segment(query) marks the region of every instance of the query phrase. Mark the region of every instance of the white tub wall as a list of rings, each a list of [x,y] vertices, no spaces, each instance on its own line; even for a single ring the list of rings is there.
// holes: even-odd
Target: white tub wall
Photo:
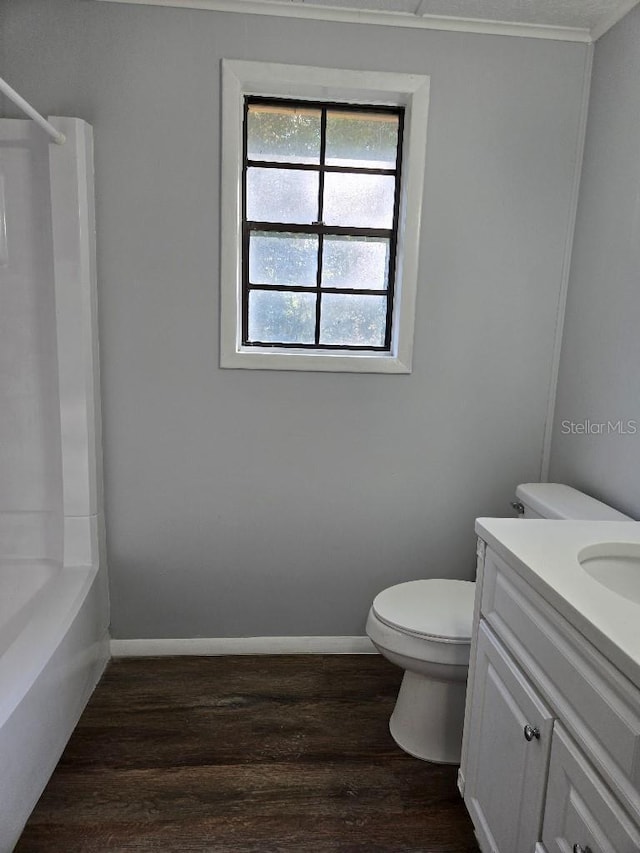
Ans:
[[[80,119],[49,116],[49,122],[67,137],[64,145],[49,145],[52,221],[53,264],[54,268],[63,481],[64,538],[64,562],[66,566],[96,564],[99,559],[99,539],[104,540],[100,384],[97,311],[97,291],[93,149],[92,127]]]
[[[32,196],[50,220],[23,222],[30,239],[24,243],[24,263],[38,281],[31,285],[31,301],[16,302],[14,321],[36,326],[49,344],[44,367],[35,332],[22,343],[27,361],[42,371],[40,382],[31,381],[32,411],[43,412],[37,435],[42,440],[35,450],[42,460],[37,472],[56,470],[58,479],[41,477],[30,492],[20,482],[20,469],[11,470],[22,505],[47,509],[43,496],[55,499],[55,541],[59,563],[64,555],[64,566],[31,610],[30,620],[0,659],[0,692],[10,700],[0,726],[0,853],[10,851],[56,764],[108,659],[109,606],[102,506],[99,379],[97,330],[92,135],[91,127],[79,119],[51,118],[51,122],[68,137],[65,145],[55,146],[30,122],[0,120],[0,132],[25,134],[23,171],[12,197],[17,215]],[[7,459],[29,457],[21,432],[9,419],[7,431],[0,433],[0,442],[9,447]],[[6,384],[0,391],[11,392],[12,352],[0,351]],[[11,495],[2,493],[13,515]],[[11,407],[0,396],[0,411]],[[39,268],[29,256],[43,257]],[[11,204],[8,208],[10,222],[15,218]],[[19,556],[31,556],[26,546]],[[22,304],[27,317],[17,309]],[[28,345],[36,347],[37,358]]]
[[[56,559],[67,566],[98,564],[100,538],[104,543],[99,355],[98,341],[94,187],[92,127],[80,119],[51,117],[51,122],[68,137],[64,145],[56,145],[30,120],[0,119],[0,236],[0,544],[0,558]],[[6,222],[6,240],[2,239],[2,222]]]
[[[93,643],[100,643],[101,657],[96,666],[103,669],[109,657],[107,638],[110,621],[110,609],[103,494],[100,371],[98,325],[93,128],[79,118],[48,116],[49,122],[67,138],[64,145],[49,144],[50,183],[57,339],[58,379],[60,406],[62,477],[63,483],[64,547],[63,561],[66,568],[90,566],[98,571],[92,587],[94,618]]]
[[[4,204],[0,210],[6,224],[6,240],[0,246],[0,494],[0,558],[62,559],[62,480],[55,314],[55,304],[47,137],[30,120],[1,120],[0,125],[0,181],[3,185]]]
[[[95,581],[99,605],[98,636],[102,637],[110,622],[110,607],[103,491],[103,474],[96,248],[94,158],[93,127],[79,118],[48,116],[49,122],[67,137],[64,145],[49,144],[50,181],[57,337],[58,381],[60,397],[61,449],[63,484],[64,542],[64,566],[98,566],[98,575]]]
[[[93,133],[90,125],[78,118],[49,117],[51,122],[67,137],[64,145],[56,145],[30,120],[0,119],[0,178],[5,203],[0,209],[6,223],[6,241],[0,240],[0,527],[0,558],[53,559],[67,566],[98,566],[106,572],[106,557],[103,504],[100,384],[97,306]]]

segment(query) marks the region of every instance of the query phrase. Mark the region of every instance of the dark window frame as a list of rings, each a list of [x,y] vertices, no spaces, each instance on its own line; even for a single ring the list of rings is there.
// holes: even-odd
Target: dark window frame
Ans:
[[[241,326],[242,346],[251,347],[318,351],[391,352],[394,315],[402,168],[403,137],[405,113],[404,107],[368,104],[254,96],[245,96],[243,110],[242,206],[242,321]],[[276,161],[252,160],[248,158],[248,110],[254,104],[318,109],[321,115],[320,163],[314,164]],[[398,131],[395,168],[375,168],[326,165],[326,131],[327,113],[337,111],[358,113],[371,112],[376,114],[387,113],[398,117]],[[318,207],[319,221],[307,224],[247,220],[247,170],[251,167],[305,170],[319,172]],[[392,225],[391,229],[326,225],[321,221],[324,195],[324,177],[327,172],[354,174],[390,175],[395,177]],[[315,286],[253,284],[249,279],[249,248],[251,232],[269,232],[318,235],[318,256],[316,282]],[[350,236],[379,237],[390,240],[386,290],[322,286],[322,264],[323,242],[325,236]],[[314,343],[259,341],[249,340],[249,293],[253,290],[275,292],[302,292],[316,294],[316,309]],[[320,343],[321,303],[324,293],[386,296],[385,336],[383,346]]]

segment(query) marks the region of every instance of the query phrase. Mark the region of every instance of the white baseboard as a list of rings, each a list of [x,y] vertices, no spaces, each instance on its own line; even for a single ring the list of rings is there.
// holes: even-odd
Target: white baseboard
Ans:
[[[152,639],[111,639],[110,644],[111,657],[178,656],[263,655],[290,654],[378,654],[369,638],[365,636],[319,636],[313,637],[247,637]]]

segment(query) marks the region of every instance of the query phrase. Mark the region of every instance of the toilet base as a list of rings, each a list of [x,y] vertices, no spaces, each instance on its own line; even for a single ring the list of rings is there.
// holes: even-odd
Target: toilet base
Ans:
[[[435,763],[460,764],[460,758],[465,705],[466,681],[439,681],[417,673],[405,671],[395,707],[390,719],[389,728],[394,741],[405,751],[415,757]]]

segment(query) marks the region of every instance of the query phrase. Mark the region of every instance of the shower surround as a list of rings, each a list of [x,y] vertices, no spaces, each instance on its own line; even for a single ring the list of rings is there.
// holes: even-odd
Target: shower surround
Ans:
[[[52,144],[40,127],[28,120],[0,119],[0,768],[0,853],[11,852],[107,662],[109,611],[103,529],[98,349],[97,344],[92,127],[76,118],[49,118],[66,139],[63,145]]]

